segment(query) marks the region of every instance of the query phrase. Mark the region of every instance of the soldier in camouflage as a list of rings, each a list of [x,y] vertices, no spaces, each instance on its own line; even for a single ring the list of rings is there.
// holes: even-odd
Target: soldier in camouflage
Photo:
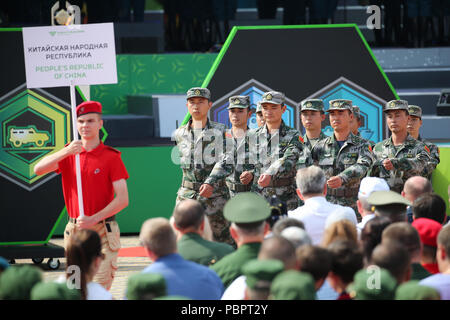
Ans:
[[[409,119],[408,102],[404,100],[393,100],[386,103],[384,110],[388,127],[392,134],[390,138],[384,140],[376,144],[374,148],[374,152],[376,159],[368,175],[382,178],[386,180],[391,190],[396,192],[401,193],[403,186],[407,179],[413,176],[420,175],[427,166],[430,159],[430,155],[428,147],[423,143],[414,139],[407,131],[407,124]]]
[[[258,127],[262,127],[265,123],[264,118],[262,113],[262,109],[260,101],[257,102],[256,115],[256,119]]]
[[[211,121],[207,118],[208,112],[212,105],[210,91],[205,88],[192,88],[187,91],[187,105],[191,118],[187,124],[180,127],[175,131],[174,136],[180,155],[180,164],[183,174],[181,186],[177,193],[177,205],[181,200],[188,199],[196,199],[204,206],[208,221],[212,231],[214,240],[224,242],[233,243],[229,231],[229,223],[223,216],[223,208],[229,197],[224,179],[219,180],[211,185],[204,184],[204,182],[210,174],[216,162],[221,159],[224,149],[224,141],[225,125]]]
[[[228,112],[232,128],[227,130],[225,134],[226,140],[226,150],[221,161],[217,162],[208,178],[204,182],[211,185],[226,177],[226,182],[231,198],[240,192],[246,192],[250,191],[253,178],[254,165],[249,162],[249,146],[247,136],[248,127],[247,124],[251,115],[250,100],[249,96],[233,96],[229,98]]]
[[[361,134],[358,129],[362,126],[362,118],[360,112],[360,108],[357,106],[353,105],[352,107],[353,115],[353,119],[350,124],[351,132],[355,135],[360,137],[365,141],[366,141],[370,144],[372,148],[375,146],[374,142],[370,140],[362,138]]]
[[[414,105],[409,105],[408,110],[410,117],[407,126],[407,130],[410,135],[415,139],[422,142],[429,148],[430,152],[430,156],[431,160],[429,161],[427,166],[421,175],[431,180],[432,176],[432,172],[436,169],[436,167],[440,162],[440,155],[439,148],[434,144],[426,140],[421,137],[419,132],[422,125],[422,111],[421,107]]]
[[[282,119],[282,115],[286,109],[284,102],[285,97],[283,93],[274,91],[270,91],[263,94],[261,102],[262,110],[265,121],[265,125],[248,133],[250,146],[250,158],[255,164],[255,171],[252,188],[252,191],[260,193],[270,202],[271,197],[274,195],[286,204],[288,210],[292,210],[298,207],[298,198],[296,194],[295,178],[297,169],[311,165],[312,161],[309,149],[304,144],[303,139],[298,131],[285,125]]]
[[[325,119],[323,100],[319,99],[304,99],[300,104],[301,116],[301,120],[302,124],[305,129],[305,134],[303,138],[306,145],[311,151],[317,142],[324,139],[329,137],[322,132],[322,123]]]
[[[352,101],[341,99],[330,100],[330,107],[327,111],[330,118],[330,124],[334,130],[333,135],[317,143],[312,152],[314,163],[324,170],[327,180],[327,193],[326,197],[329,202],[345,206],[350,206],[358,213],[356,205],[358,191],[361,179],[365,177],[373,162],[373,156],[371,146],[360,137],[354,135],[350,130],[350,122],[353,116],[352,109]],[[359,221],[360,216],[357,213]]]

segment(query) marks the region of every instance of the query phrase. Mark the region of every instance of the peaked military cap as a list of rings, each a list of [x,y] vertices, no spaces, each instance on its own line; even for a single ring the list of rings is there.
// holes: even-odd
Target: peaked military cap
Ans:
[[[242,268],[242,272],[246,277],[246,282],[248,287],[255,290],[269,290],[272,281],[278,274],[284,270],[284,264],[280,260],[270,259],[266,260],[262,260],[254,259],[246,263]]]
[[[422,118],[422,111],[421,107],[420,107],[416,105],[409,105],[408,108],[409,115],[414,116],[421,118]]]
[[[383,111],[386,112],[392,110],[404,110],[408,111],[408,102],[405,100],[391,100],[385,104],[385,107]]]
[[[161,274],[153,273],[139,273],[133,275],[129,277],[127,287],[127,299],[132,300],[148,300],[157,297],[165,296],[167,294],[166,290],[166,282],[164,278]]]
[[[440,295],[438,291],[434,288],[419,284],[419,281],[415,280],[411,280],[402,284],[397,288],[395,298],[397,300],[440,300]]]
[[[205,98],[209,100],[211,100],[211,95],[209,89],[206,88],[194,87],[187,91],[187,99],[195,97],[200,97]]]
[[[303,111],[308,110],[324,112],[324,104],[322,99],[304,99],[300,104],[300,110]]]
[[[38,267],[27,265],[18,265],[16,266],[12,266],[7,269],[3,272],[0,277],[0,299],[7,300],[29,300],[32,288],[38,283],[42,281],[42,273]]]
[[[250,98],[247,96],[233,96],[229,98],[229,104],[228,109],[237,108],[242,108],[242,109],[251,107],[250,106]]]
[[[265,93],[264,93],[260,101],[261,105],[262,103],[279,104],[284,104],[285,98],[285,94],[281,92],[274,91],[270,91]]]
[[[276,276],[272,283],[270,292],[272,299],[277,300],[315,300],[316,296],[315,287],[315,283],[313,277],[308,273],[304,272],[300,272],[296,270],[288,270],[282,272]]]
[[[393,191],[375,191],[370,194],[370,195],[367,200],[370,205],[379,206],[393,204],[403,204],[407,206],[411,206],[412,204],[410,201],[403,197],[398,193]]]
[[[385,269],[377,267],[373,272],[367,269],[362,269],[355,274],[353,283],[348,288],[349,295],[356,300],[393,300],[395,297],[395,293],[397,286],[397,280]]]
[[[238,223],[251,223],[263,221],[267,219],[271,215],[271,210],[269,205],[265,198],[258,194],[251,192],[243,192],[238,194],[227,202],[224,207],[224,216],[228,221]]]
[[[328,112],[332,110],[348,110],[353,113],[353,109],[352,105],[353,105],[351,100],[341,99],[335,99],[329,101],[329,109],[326,111]]]
[[[81,300],[81,293],[79,289],[72,289],[68,288],[66,282],[61,283],[53,282],[46,282],[48,283],[41,282],[34,286],[31,292],[31,300]]]

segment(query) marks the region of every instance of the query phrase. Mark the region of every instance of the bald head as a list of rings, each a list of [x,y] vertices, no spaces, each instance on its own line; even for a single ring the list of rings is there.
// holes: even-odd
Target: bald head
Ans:
[[[431,182],[427,179],[423,177],[419,176],[415,176],[410,178],[405,182],[402,195],[407,199],[412,202],[414,202],[419,196],[423,194],[432,192],[432,187]]]
[[[143,246],[144,246],[149,250],[153,252],[156,256],[161,257],[166,255],[171,254],[176,252],[176,236],[169,222],[166,218],[153,218],[145,221],[142,226],[140,233],[139,238]]]
[[[202,206],[199,202],[195,200],[188,199],[180,202],[174,209],[173,216],[176,228],[180,229],[181,231],[192,228],[193,229],[198,229],[203,221],[204,219],[204,210]]]

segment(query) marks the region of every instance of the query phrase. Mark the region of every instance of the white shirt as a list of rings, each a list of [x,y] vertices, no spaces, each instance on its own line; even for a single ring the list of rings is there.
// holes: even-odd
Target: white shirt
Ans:
[[[86,287],[87,287],[87,295],[86,300],[112,300],[112,294],[99,284],[94,282],[89,282]]]
[[[245,290],[247,286],[246,283],[246,276],[242,275],[234,280],[228,287],[225,291],[221,299],[222,300],[243,300],[245,296]]]
[[[363,216],[361,222],[357,224],[358,238],[360,238],[361,233],[367,222],[375,217],[375,214],[369,214],[367,215]]]
[[[343,210],[351,212],[357,219],[355,213],[352,208],[330,203],[326,201],[326,198],[322,196],[316,196],[308,199],[304,201],[304,205],[294,210],[288,212],[288,217],[297,219],[303,222],[305,226],[305,230],[311,238],[313,245],[320,245],[324,231],[326,220],[328,216],[334,212]]]

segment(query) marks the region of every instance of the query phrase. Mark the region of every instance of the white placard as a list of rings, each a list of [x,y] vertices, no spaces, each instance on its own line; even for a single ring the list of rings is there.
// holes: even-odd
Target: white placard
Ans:
[[[22,28],[24,47],[27,87],[32,88],[55,87],[74,85],[88,85],[117,83],[117,75],[114,34],[113,23],[103,23],[99,24],[93,24]]]

